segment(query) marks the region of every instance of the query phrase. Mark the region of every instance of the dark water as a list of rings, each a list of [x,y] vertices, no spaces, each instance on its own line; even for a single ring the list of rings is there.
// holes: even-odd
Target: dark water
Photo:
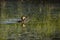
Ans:
[[[3,40],[60,40],[60,4],[59,3],[53,4],[40,4],[27,2],[21,3],[23,2],[19,2],[13,1],[15,2],[11,1],[8,1],[10,2],[1,2],[0,4],[1,4],[0,8],[1,6],[1,13],[0,20],[3,19],[3,20],[6,19],[10,18],[8,19],[13,18],[11,19],[15,18],[19,18],[24,15],[28,17],[29,17],[30,21],[26,23],[25,22],[25,27],[22,27],[22,23],[6,24],[0,24],[0,39]]]

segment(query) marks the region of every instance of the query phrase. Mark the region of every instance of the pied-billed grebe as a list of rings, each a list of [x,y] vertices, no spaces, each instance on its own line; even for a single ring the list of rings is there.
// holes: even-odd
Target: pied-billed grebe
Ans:
[[[27,17],[26,16],[22,16],[20,21],[19,19],[18,22],[24,22],[24,21]]]

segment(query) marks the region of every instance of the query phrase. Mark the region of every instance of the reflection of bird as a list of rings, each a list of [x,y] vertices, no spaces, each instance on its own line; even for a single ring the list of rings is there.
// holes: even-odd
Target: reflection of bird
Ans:
[[[25,16],[23,16],[19,19],[5,19],[4,21],[0,21],[0,24],[7,24],[18,23],[23,22],[21,23],[26,23],[28,18]]]

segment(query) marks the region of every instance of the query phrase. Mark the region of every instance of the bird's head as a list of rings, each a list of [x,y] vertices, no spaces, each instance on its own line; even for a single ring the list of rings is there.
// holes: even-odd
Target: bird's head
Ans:
[[[27,17],[26,16],[22,16],[21,18],[23,22]]]

